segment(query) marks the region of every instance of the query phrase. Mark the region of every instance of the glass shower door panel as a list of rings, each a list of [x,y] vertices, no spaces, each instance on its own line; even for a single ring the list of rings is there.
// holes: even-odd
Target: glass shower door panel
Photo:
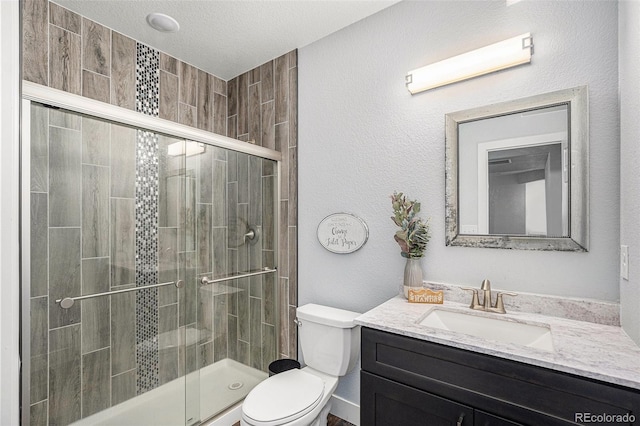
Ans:
[[[204,152],[187,158],[187,169],[194,171],[196,178],[195,249],[196,268],[200,284],[197,295],[198,363],[201,369],[201,418],[206,419],[242,400],[251,389],[266,377],[269,363],[277,358],[277,289],[276,272],[244,277],[254,272],[262,272],[264,268],[276,269],[276,204],[277,162],[249,155],[206,145]]]
[[[159,322],[160,326],[159,355],[159,373],[181,386],[182,394],[176,394],[175,404],[182,409],[181,413],[184,424],[191,425],[199,422],[199,376],[196,369],[194,352],[197,340],[193,330],[188,325],[195,299],[196,279],[190,258],[190,242],[193,238],[189,218],[193,208],[193,176],[188,175],[186,165],[186,156],[189,152],[190,143],[182,139],[178,139],[159,134],[159,245],[158,249],[160,278],[161,282],[177,280],[183,285],[177,290],[172,286],[161,288],[159,296]]]
[[[180,165],[174,172],[167,175],[167,189],[169,196],[169,205],[178,210],[172,210],[176,215],[178,230],[178,251],[179,279],[183,280],[184,286],[178,290],[178,315],[180,375],[185,377],[185,387],[184,400],[186,425],[200,424],[200,376],[197,358],[198,341],[199,337],[196,325],[197,311],[197,293],[199,285],[196,272],[195,228],[196,186],[195,173],[191,165],[192,161],[191,157],[201,149],[201,145],[189,141],[181,140],[179,145],[175,142],[165,145],[169,156],[180,156]],[[173,203],[171,199],[176,199],[178,203]]]
[[[174,283],[187,277],[187,267],[179,251],[186,237],[180,225],[185,196],[184,155],[168,155],[168,146],[185,142],[160,135],[32,103],[30,138],[30,289],[30,402],[30,423],[35,424],[181,424],[185,422],[186,331],[181,326],[181,296],[189,287],[178,290]],[[74,303],[58,303],[63,298],[78,298]],[[136,287],[157,286],[139,291]]]

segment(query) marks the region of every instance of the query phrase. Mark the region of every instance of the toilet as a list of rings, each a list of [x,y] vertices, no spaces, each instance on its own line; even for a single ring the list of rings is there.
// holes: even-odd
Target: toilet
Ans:
[[[306,366],[301,369],[293,369],[272,376],[257,385],[247,396],[242,405],[241,426],[326,426],[331,404],[330,399],[337,386],[339,377],[343,376],[352,370],[357,363],[360,350],[360,327],[355,325],[353,320],[361,314],[340,309],[314,304],[308,304],[297,308],[297,320],[300,345]]]

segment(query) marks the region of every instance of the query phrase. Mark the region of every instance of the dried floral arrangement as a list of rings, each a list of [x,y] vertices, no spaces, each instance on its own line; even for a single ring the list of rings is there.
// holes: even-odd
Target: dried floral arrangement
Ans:
[[[397,226],[402,228],[395,233],[394,238],[401,248],[401,255],[406,258],[419,258],[423,257],[428,243],[430,239],[429,227],[429,223],[416,216],[420,211],[420,203],[415,200],[410,200],[402,193],[395,192],[391,197],[394,215],[391,218]]]

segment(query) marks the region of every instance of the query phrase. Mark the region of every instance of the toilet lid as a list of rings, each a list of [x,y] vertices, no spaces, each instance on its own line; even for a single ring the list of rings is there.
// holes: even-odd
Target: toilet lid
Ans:
[[[253,424],[268,425],[276,425],[294,420],[313,410],[321,400],[324,392],[324,381],[318,377],[298,369],[293,369],[275,375],[258,384],[246,397],[242,407],[243,414],[251,420]]]

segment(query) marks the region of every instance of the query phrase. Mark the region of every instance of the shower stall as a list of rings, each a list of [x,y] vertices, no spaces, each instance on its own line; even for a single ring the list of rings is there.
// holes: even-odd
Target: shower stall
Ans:
[[[24,425],[124,425],[194,425],[212,417],[239,402],[258,383],[267,377],[268,365],[278,357],[279,340],[277,267],[279,166],[281,158],[278,152],[98,103],[51,89],[26,85],[23,106],[22,181],[22,420]]]

